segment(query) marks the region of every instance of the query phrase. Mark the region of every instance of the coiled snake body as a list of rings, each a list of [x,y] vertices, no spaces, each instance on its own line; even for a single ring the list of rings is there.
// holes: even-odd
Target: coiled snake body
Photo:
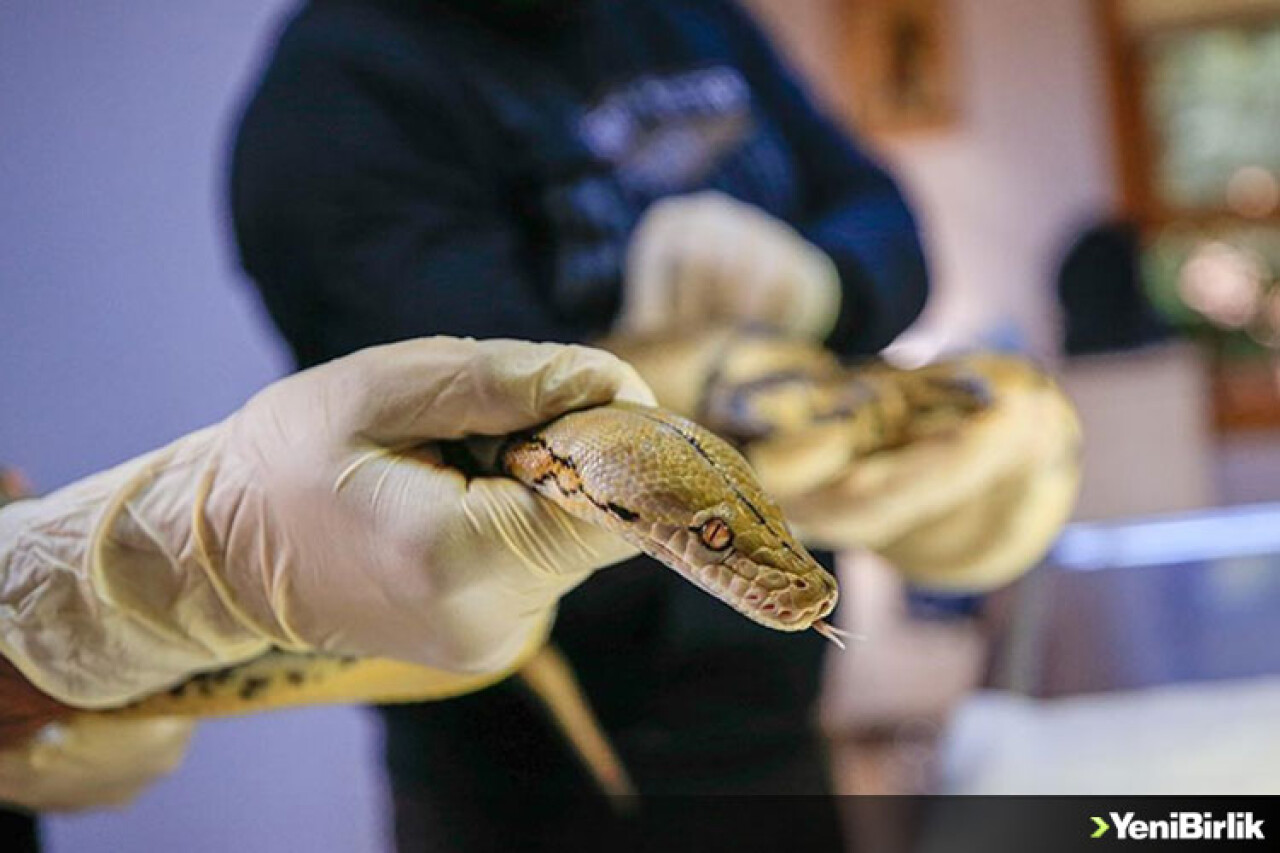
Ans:
[[[1039,371],[1012,359],[965,361],[910,372],[874,365],[850,371],[809,345],[728,333],[676,348],[664,341],[615,342],[610,347],[637,366],[663,402],[728,435],[747,455],[704,426],[665,409],[618,404],[573,413],[479,451],[491,468],[524,483],[573,516],[606,527],[749,618],[772,629],[791,632],[814,628],[839,644],[839,632],[825,622],[837,601],[837,581],[812,558],[788,524],[783,512],[816,500],[823,506],[804,527],[806,537],[826,547],[881,546],[924,561],[937,579],[938,554],[913,548],[912,525],[924,529],[978,531],[979,556],[968,555],[981,587],[1004,581],[1038,558],[1066,516],[1074,495],[1076,429],[1070,407]],[[477,690],[510,674],[450,678],[444,692],[437,672],[400,662],[275,652],[229,669],[201,674],[160,694],[106,714],[123,717],[214,716],[317,703],[409,701]],[[625,773],[603,737],[564,660],[546,646],[524,658],[520,669],[606,792],[629,791]],[[1002,469],[993,446],[1012,452],[1008,430],[1029,420],[1044,420],[1027,432],[1056,436],[1014,468]],[[932,489],[912,492],[922,475],[898,484],[883,474],[871,485],[857,478],[862,468],[940,470],[932,459],[952,462]],[[975,522],[963,515],[981,490],[1010,492],[1005,502],[1023,512],[1013,520],[988,512]],[[1049,402],[1037,409],[1017,410],[1016,404],[1037,394]],[[926,462],[912,462],[923,446]]]

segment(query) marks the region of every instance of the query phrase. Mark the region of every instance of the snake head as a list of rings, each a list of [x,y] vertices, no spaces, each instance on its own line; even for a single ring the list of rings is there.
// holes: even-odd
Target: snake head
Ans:
[[[781,631],[805,630],[829,615],[838,597],[836,580],[800,544],[782,520],[781,512],[770,506],[733,499],[695,513],[693,524],[671,539],[678,547],[665,546],[666,553],[676,552],[677,560],[664,559],[663,554],[653,553],[696,584],[762,625]]]
[[[509,442],[501,454],[502,469],[578,518],[604,526],[754,621],[780,631],[801,631],[815,626],[834,609],[837,597],[836,580],[805,550],[786,525],[781,511],[765,494],[746,460],[729,444],[699,425],[661,409],[617,403],[569,414]]]

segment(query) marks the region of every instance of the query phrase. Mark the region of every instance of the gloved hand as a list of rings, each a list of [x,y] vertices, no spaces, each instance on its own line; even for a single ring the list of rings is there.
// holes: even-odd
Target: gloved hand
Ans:
[[[196,721],[179,718],[124,720],[105,717],[81,716],[71,724],[55,723],[46,727],[36,737],[16,747],[0,751],[0,801],[34,811],[61,811],[126,805],[159,778],[173,771],[181,763]]]
[[[557,600],[592,571],[633,553],[620,539],[571,518],[514,481],[495,477],[468,478],[444,462],[437,440],[514,432],[571,410],[621,398],[652,403],[648,389],[627,365],[606,353],[579,347],[435,338],[369,349],[275,383],[222,423],[39,500],[20,502],[0,510],[0,650],[36,687],[66,704],[87,709],[115,706],[182,681],[193,672],[220,668],[258,656],[271,647],[390,657],[458,673],[494,672],[508,666],[545,629]]]
[[[651,334],[675,329],[704,328],[710,323],[770,326],[786,334],[821,339],[831,331],[837,318],[841,295],[838,271],[830,258],[785,223],[719,192],[708,191],[658,201],[648,210],[634,232],[627,254],[623,300],[617,331],[628,334]]]

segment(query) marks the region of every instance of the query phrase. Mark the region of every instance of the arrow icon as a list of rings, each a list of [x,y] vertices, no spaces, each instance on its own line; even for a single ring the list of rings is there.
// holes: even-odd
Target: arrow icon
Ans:
[[[1106,821],[1096,816],[1092,816],[1091,819],[1096,824],[1097,828],[1090,837],[1096,839],[1105,834],[1110,828]]]

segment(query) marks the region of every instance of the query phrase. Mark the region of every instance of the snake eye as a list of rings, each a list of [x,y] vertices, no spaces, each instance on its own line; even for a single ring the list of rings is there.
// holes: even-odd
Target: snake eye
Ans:
[[[713,517],[702,524],[697,531],[702,544],[709,549],[715,551],[724,551],[732,544],[733,534],[728,525],[723,519]]]

